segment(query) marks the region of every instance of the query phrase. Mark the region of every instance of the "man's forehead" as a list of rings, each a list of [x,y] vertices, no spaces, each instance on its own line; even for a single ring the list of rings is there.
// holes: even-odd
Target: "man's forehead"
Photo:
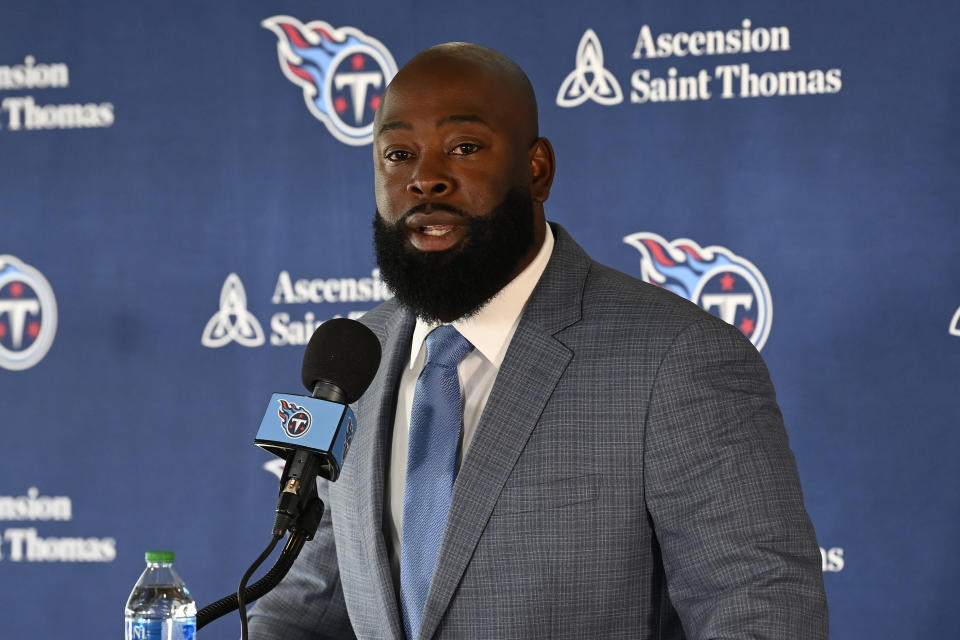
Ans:
[[[488,77],[476,76],[459,76],[448,79],[438,76],[428,78],[412,78],[408,82],[406,78],[390,85],[376,114],[376,134],[399,129],[411,129],[413,124],[438,128],[455,124],[474,124],[496,130],[515,127],[524,108],[522,103],[510,94],[510,88]]]
[[[468,95],[456,95],[448,89],[434,94],[427,92],[393,92],[382,102],[377,114],[375,129],[377,135],[395,130],[436,129],[459,125],[477,126],[493,130],[500,130],[512,128],[515,120],[509,110],[503,108],[503,101],[482,99],[472,92]]]
[[[468,78],[473,81],[488,79],[506,83],[512,75],[523,72],[504,56],[503,60],[513,66],[509,67],[504,63],[499,64],[488,55],[479,55],[474,49],[463,47],[449,48],[441,47],[429,49],[417,55],[400,70],[393,80],[398,83],[409,82],[416,84],[427,83],[436,78]],[[495,52],[480,48],[484,51]]]
[[[397,129],[410,129],[415,120],[417,126],[437,127],[456,123],[473,123],[496,130],[508,130],[524,138],[536,136],[537,123],[536,101],[528,79],[519,67],[503,55],[481,46],[462,43],[447,43],[427,50],[419,54],[400,70],[386,89],[375,119],[375,135]]]

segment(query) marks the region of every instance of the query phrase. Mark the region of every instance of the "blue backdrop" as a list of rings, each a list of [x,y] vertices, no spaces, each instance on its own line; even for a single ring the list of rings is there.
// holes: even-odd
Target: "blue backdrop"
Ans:
[[[735,323],[760,346],[774,378],[822,551],[834,638],[947,638],[954,627],[960,500],[957,495],[960,341],[958,61],[958,4],[890,2],[554,2],[544,9],[507,2],[321,3],[298,0],[223,3],[38,1],[0,5],[0,636],[14,638],[119,637],[123,607],[148,549],[176,549],[177,566],[201,606],[231,591],[269,538],[277,484],[268,455],[251,444],[271,392],[298,392],[303,343],[317,321],[364,312],[386,296],[371,253],[373,198],[369,123],[387,77],[423,47],[449,40],[475,41],[502,50],[528,71],[540,100],[541,130],[555,145],[559,171],[547,209],[596,259],[668,287]],[[203,629],[203,638],[237,638],[236,616]]]

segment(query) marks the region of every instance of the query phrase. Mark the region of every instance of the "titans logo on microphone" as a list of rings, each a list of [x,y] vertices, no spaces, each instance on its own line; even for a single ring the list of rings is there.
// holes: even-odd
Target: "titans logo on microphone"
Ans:
[[[667,289],[696,303],[702,308],[738,328],[760,350],[768,338],[772,321],[772,301],[768,286],[759,269],[749,261],[720,246],[701,247],[692,240],[684,238],[668,241],[655,233],[639,232],[624,237],[623,241],[637,249],[641,255],[641,278],[650,283]]]
[[[291,402],[281,399],[279,402],[281,406],[278,413],[281,420],[281,424],[286,434],[291,438],[300,438],[308,432],[312,423],[312,416],[307,410]]]
[[[295,18],[280,14],[263,20],[261,25],[274,33],[278,39],[277,48],[280,67],[286,77],[293,83],[302,88],[306,106],[312,114],[326,125],[331,134],[343,143],[358,146],[371,143],[373,134],[373,118],[387,84],[397,72],[397,66],[391,54],[381,42],[352,27],[335,28],[323,21],[312,21],[305,25]]]
[[[57,308],[53,290],[45,278],[39,271],[10,255],[0,255],[0,367],[10,370],[24,370],[36,365],[47,353],[53,342],[57,326]]]

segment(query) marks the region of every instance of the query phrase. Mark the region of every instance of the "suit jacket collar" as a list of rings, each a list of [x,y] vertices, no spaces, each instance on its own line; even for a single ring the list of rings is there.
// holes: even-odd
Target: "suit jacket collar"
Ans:
[[[539,326],[545,334],[553,335],[578,321],[581,317],[583,290],[592,261],[586,253],[559,224],[550,223],[555,236],[555,246],[550,262],[533,293],[524,314],[523,321]]]

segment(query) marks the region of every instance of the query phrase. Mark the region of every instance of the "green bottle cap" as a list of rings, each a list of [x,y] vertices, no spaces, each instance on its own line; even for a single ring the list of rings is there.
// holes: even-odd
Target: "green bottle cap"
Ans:
[[[149,551],[145,553],[145,561],[149,563],[173,563],[175,558],[175,553],[172,551]]]

